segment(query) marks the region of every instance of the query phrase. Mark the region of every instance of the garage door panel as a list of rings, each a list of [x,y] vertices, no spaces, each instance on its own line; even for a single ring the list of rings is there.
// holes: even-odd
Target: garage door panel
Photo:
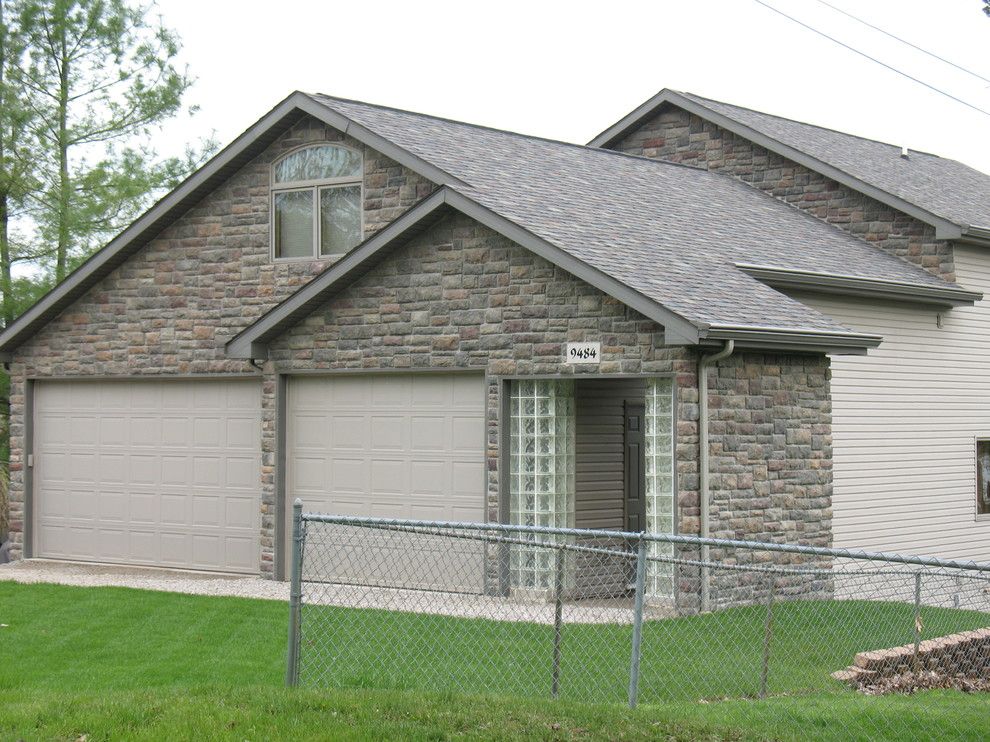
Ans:
[[[95,531],[95,544],[99,551],[98,556],[103,559],[110,560],[115,560],[126,557],[129,551],[130,538],[128,532],[121,528],[115,529],[103,528]]]
[[[258,422],[256,417],[244,415],[235,417],[226,417],[226,433],[225,448],[230,449],[239,449],[247,451],[254,451],[258,444]]]
[[[450,421],[446,415],[429,415],[417,414],[410,417],[410,447],[415,451],[450,451],[451,441],[448,432]]]
[[[451,486],[450,467],[447,462],[439,461],[420,460],[410,462],[410,493],[414,495],[425,495],[435,497],[439,499],[450,494]]]
[[[127,444],[127,420],[123,417],[104,417],[99,420],[99,444],[103,446],[113,445],[122,446]]]
[[[70,423],[68,433],[68,443],[80,446],[91,446],[95,445],[96,440],[95,436],[99,428],[98,417],[95,415],[89,415],[85,416],[73,415],[70,419]]]
[[[134,416],[129,419],[129,432],[127,444],[130,447],[159,447],[162,443],[162,427],[160,418],[148,415],[143,416]]]
[[[260,515],[260,392],[256,381],[135,381],[41,382],[37,384],[35,427],[35,550],[38,556],[254,573],[258,571]]]
[[[195,446],[200,447],[219,447],[222,445],[221,432],[221,420],[219,416],[198,416],[193,419],[192,428],[192,439]]]
[[[372,415],[370,422],[370,437],[372,451],[402,451],[409,446],[408,422],[404,417],[397,415]]]
[[[481,375],[453,374],[392,374],[294,378],[289,383],[287,421],[287,507],[299,496],[306,511],[370,517],[481,521],[485,516],[485,385]],[[483,560],[480,544],[458,543],[460,566],[450,558],[450,546],[394,555],[349,553],[346,560],[330,560],[336,580],[480,590],[483,580]],[[447,585],[429,576],[443,571]]]
[[[128,521],[129,509],[128,495],[123,492],[114,492],[101,490],[97,497],[98,503],[96,516],[99,521],[105,523],[117,523],[124,524]]]
[[[370,422],[367,416],[334,413],[330,418],[329,425],[332,432],[330,444],[334,449],[341,450],[347,449],[358,450],[366,450],[370,445]]]

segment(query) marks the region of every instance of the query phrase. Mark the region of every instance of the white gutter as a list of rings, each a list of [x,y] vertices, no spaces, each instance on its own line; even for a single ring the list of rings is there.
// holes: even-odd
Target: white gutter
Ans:
[[[699,490],[700,526],[700,537],[704,539],[710,536],[709,512],[710,506],[709,422],[708,385],[708,368],[732,355],[735,349],[735,340],[726,340],[724,348],[716,353],[700,356],[698,364],[699,412],[699,465],[700,485]],[[701,612],[710,611],[710,576],[708,566],[702,566],[701,579]],[[701,560],[704,565],[708,563],[710,548],[707,544],[701,546]]]

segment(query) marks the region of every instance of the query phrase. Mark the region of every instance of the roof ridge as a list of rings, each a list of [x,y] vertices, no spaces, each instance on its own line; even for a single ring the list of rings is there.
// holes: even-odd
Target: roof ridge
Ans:
[[[744,106],[738,104],[706,97],[692,92],[671,89],[672,92],[698,100],[728,106],[749,112],[829,132],[885,146],[900,151],[904,145],[898,145],[878,139],[804,121],[797,119]],[[958,163],[968,167],[965,163],[927,151],[908,147],[909,152]]]
[[[656,165],[680,167],[707,173],[714,172],[704,168],[690,164],[668,161],[614,150],[588,146],[584,144],[524,133],[506,129],[468,122],[441,116],[381,104],[329,95],[324,93],[313,93],[309,95],[328,100],[367,106],[375,108],[468,127],[506,135],[579,149],[585,152],[608,156],[621,157],[652,163]]]

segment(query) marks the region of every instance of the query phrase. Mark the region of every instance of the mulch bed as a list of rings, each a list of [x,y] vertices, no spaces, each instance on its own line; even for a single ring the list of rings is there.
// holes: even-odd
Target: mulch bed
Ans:
[[[906,673],[884,678],[871,679],[858,687],[859,692],[870,696],[884,695],[896,693],[909,694],[922,690],[948,689],[971,693],[990,692],[990,678],[976,678],[961,676],[955,676],[929,671],[924,671],[918,674],[912,673]]]

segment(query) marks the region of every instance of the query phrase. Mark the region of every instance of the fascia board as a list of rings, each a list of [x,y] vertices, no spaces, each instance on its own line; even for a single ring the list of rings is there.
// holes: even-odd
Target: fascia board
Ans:
[[[744,264],[737,264],[737,268],[748,275],[774,288],[783,289],[809,290],[823,293],[884,299],[948,307],[971,305],[983,298],[983,293],[950,286],[942,287],[852,276],[822,273]]]

